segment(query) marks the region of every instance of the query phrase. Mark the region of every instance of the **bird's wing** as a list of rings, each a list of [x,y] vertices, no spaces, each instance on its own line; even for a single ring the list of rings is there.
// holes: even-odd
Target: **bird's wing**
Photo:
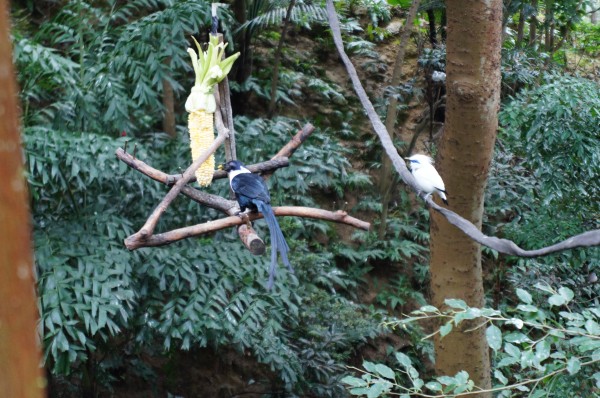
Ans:
[[[243,195],[250,199],[257,199],[262,201],[265,203],[270,203],[270,198],[267,186],[261,177],[252,173],[242,173],[234,177],[231,182],[232,189],[237,194]]]
[[[433,166],[428,165],[419,169],[417,172],[420,178],[426,181],[430,184],[436,189],[440,191],[445,192],[445,186],[443,181],[441,177],[437,171]]]

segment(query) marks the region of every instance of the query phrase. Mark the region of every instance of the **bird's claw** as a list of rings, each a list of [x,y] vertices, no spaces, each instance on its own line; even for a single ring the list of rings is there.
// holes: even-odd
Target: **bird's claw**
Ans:
[[[240,217],[243,222],[250,228],[251,226],[250,219],[247,213],[245,212],[241,212],[241,211],[237,213],[237,216]]]

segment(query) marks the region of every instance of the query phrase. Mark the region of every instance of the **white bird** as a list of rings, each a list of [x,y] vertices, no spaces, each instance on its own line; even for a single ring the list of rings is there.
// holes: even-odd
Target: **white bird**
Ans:
[[[413,175],[420,190],[426,193],[426,197],[436,192],[447,206],[448,204],[444,182],[441,177],[433,165],[433,160],[431,157],[421,154],[417,154],[406,158],[410,163],[410,168]]]

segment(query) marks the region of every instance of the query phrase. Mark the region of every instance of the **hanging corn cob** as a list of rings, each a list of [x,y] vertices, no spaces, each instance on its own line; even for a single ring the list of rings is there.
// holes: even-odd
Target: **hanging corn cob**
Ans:
[[[214,141],[214,128],[213,115],[216,109],[216,103],[214,95],[214,86],[225,78],[239,54],[239,52],[223,60],[222,58],[226,44],[218,42],[217,36],[210,35],[207,51],[202,51],[200,44],[194,39],[197,48],[198,54],[191,48],[186,49],[190,55],[196,78],[185,105],[186,110],[189,114],[188,119],[188,126],[190,137],[190,145],[193,160],[197,159],[203,151],[207,149]],[[201,187],[207,186],[211,184],[215,162],[213,154],[196,170],[196,178]]]

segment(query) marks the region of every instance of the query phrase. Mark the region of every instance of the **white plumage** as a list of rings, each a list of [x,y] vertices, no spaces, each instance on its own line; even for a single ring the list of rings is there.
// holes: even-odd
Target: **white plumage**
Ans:
[[[410,163],[411,172],[415,178],[417,185],[421,191],[427,193],[428,196],[435,192],[439,195],[443,202],[447,205],[448,203],[446,196],[445,186],[441,177],[433,165],[433,161],[431,157],[421,154],[417,154],[410,157],[406,158]]]

